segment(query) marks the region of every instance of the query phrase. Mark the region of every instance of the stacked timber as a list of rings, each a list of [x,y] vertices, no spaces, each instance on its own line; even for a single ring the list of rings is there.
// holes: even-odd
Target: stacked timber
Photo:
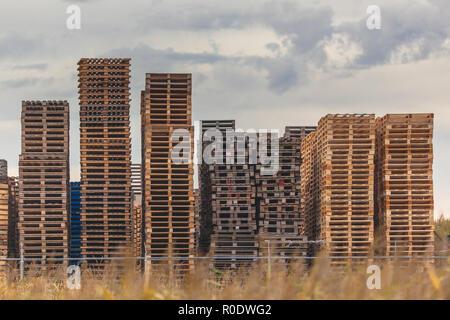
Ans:
[[[199,190],[200,194],[199,211],[199,220],[200,225],[199,232],[199,255],[206,255],[210,250],[211,240],[211,236],[214,232],[213,228],[212,189],[213,186],[211,181],[210,168],[212,166],[226,163],[226,150],[227,146],[226,141],[226,131],[234,133],[235,127],[235,120],[201,120],[201,133],[199,150],[203,150],[199,154],[199,163],[198,167],[199,177]],[[222,154],[218,154],[218,161],[214,161],[214,163],[209,163],[208,159],[203,159],[203,152],[207,153],[206,149],[211,143],[215,142],[215,138],[211,136],[215,134],[220,136],[216,142],[217,143],[222,143]],[[214,155],[219,150],[214,150]]]
[[[255,261],[258,251],[256,203],[255,196],[256,192],[254,172],[254,165],[248,163],[249,149],[249,140],[245,138],[244,149],[238,137],[235,141],[227,143],[227,149],[226,153],[228,160],[232,159],[233,164],[209,165],[211,183],[212,199],[212,214],[213,234],[211,238],[211,252],[214,258],[214,267],[218,269],[235,269],[247,266]]]
[[[194,210],[193,177],[193,127],[191,123],[191,96],[192,78],[191,74],[169,74],[147,73],[145,91],[141,92],[142,163],[143,189],[142,209],[145,217],[145,240],[147,255],[149,259],[148,268],[154,269],[159,267],[168,268],[170,273],[176,270],[178,274],[192,270],[194,263]]]
[[[285,134],[279,141],[279,150],[273,150],[273,154],[279,155],[279,170],[273,174],[269,175],[265,175],[261,172],[262,164],[257,163],[255,177],[257,190],[259,238],[260,240],[260,255],[265,256],[269,255],[274,256],[297,257],[306,256],[308,250],[307,237],[303,234],[304,226],[304,217],[301,206],[301,179],[300,175],[301,155],[301,141],[308,133],[313,131],[316,127],[286,127]]]
[[[320,119],[317,131],[310,134],[303,140],[302,145],[303,162],[301,167],[303,204],[306,217],[306,230],[310,240],[322,241],[333,265],[344,265],[352,259],[369,256],[369,250],[373,242],[374,230],[373,216],[374,212],[374,164],[375,142],[375,118],[373,114],[330,114]]]
[[[131,248],[131,149],[130,126],[130,59],[126,58],[104,59],[83,58],[78,63],[80,116],[81,191],[81,225],[82,229],[81,244],[82,258],[88,258],[87,266],[94,270],[102,271],[105,266],[105,261],[130,254]]]
[[[432,256],[434,249],[433,216],[433,182],[432,178],[433,152],[433,114],[388,114],[376,120],[377,139],[376,144],[376,214],[377,226],[383,236],[383,254],[390,256]]]
[[[69,237],[68,232],[69,222],[69,105],[66,101],[22,101],[22,152],[19,158],[19,221],[18,226],[24,258],[28,267],[35,266],[42,271],[58,265],[66,265],[67,261],[61,259],[68,258],[69,252]]]

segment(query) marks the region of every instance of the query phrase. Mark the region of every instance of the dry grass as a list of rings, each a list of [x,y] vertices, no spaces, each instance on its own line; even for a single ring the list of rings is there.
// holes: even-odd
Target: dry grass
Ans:
[[[218,275],[209,269],[207,260],[198,264],[194,272],[181,281],[171,278],[169,272],[152,272],[147,279],[131,265],[125,266],[126,272],[119,272],[112,266],[101,279],[88,271],[83,272],[80,290],[67,290],[65,269],[50,274],[26,276],[23,281],[13,280],[18,278],[17,271],[11,272],[6,279],[0,277],[0,299],[230,299],[237,300],[260,299],[446,299],[450,299],[450,259],[437,259],[433,265],[425,266],[419,261],[411,261],[408,267],[401,267],[394,262],[367,262],[363,265],[349,267],[340,271],[330,267],[328,260],[319,258],[311,269],[305,269],[300,263],[294,263],[289,267],[275,263],[271,263],[271,271],[269,276],[267,261],[261,261],[250,270],[242,271],[235,275],[227,274]],[[369,276],[366,272],[368,264],[375,264],[381,267],[381,289],[368,290],[366,282]],[[444,240],[450,232],[450,220],[441,218],[436,223],[436,231]]]
[[[194,273],[181,281],[170,279],[167,272],[158,273],[145,280],[142,275],[131,268],[120,276],[114,271],[107,272],[105,278],[99,279],[88,272],[83,273],[80,290],[68,290],[65,284],[65,275],[62,270],[53,275],[33,276],[25,277],[23,282],[0,280],[0,299],[235,299],[239,300],[256,299],[450,299],[450,265],[448,261],[429,267],[424,267],[419,263],[414,263],[408,268],[396,267],[394,263],[381,265],[381,289],[368,290],[366,283],[369,276],[366,272],[366,266],[355,267],[340,271],[330,268],[326,259],[318,261],[308,272],[300,265],[292,265],[289,269],[281,265],[272,265],[270,277],[267,273],[267,263],[262,262],[247,273],[243,272],[234,276],[225,274],[218,277],[208,270],[207,265],[199,265]]]

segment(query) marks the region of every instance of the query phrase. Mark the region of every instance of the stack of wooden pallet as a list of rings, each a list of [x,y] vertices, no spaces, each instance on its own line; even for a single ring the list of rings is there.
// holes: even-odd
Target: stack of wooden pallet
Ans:
[[[101,258],[109,258],[120,257],[131,253],[131,149],[130,126],[130,59],[99,59],[83,58],[78,62],[80,117],[81,192],[82,257],[89,258],[88,266],[99,271],[103,270],[105,260]]]
[[[245,266],[254,261],[258,253],[257,225],[256,216],[256,203],[255,198],[256,190],[254,180],[254,164],[248,164],[249,146],[249,140],[245,138],[245,147],[243,151],[239,150],[240,146],[239,138],[232,142],[228,143],[227,157],[231,157],[235,164],[210,165],[209,169],[212,188],[212,211],[213,235],[211,241],[211,251],[214,258],[214,267],[221,269],[234,269]],[[234,146],[233,150],[230,149],[230,144]]]
[[[304,216],[301,209],[301,181],[300,176],[301,154],[300,150],[302,139],[309,133],[313,131],[316,127],[286,127],[285,134],[279,141],[279,152],[275,152],[279,155],[279,169],[274,175],[263,175],[261,171],[262,164],[257,164],[255,176],[257,191],[259,236],[260,242],[260,255],[293,256],[306,256],[308,247],[307,241],[307,237],[302,233],[304,229]]]
[[[145,231],[147,256],[151,259],[148,268],[169,267],[170,272],[176,270],[181,273],[192,270],[194,263],[194,210],[193,179],[193,127],[191,123],[191,96],[192,78],[191,74],[168,74],[148,73],[146,77],[145,91],[141,92],[142,161],[143,179],[144,177],[142,206],[145,218]],[[183,153],[180,147],[185,148]]]
[[[345,265],[351,258],[366,257],[373,242],[374,230],[373,216],[374,212],[374,164],[375,142],[375,116],[371,114],[337,114],[324,116],[319,122],[318,130],[309,135],[303,140],[302,147],[303,160],[302,169],[302,192],[304,200],[304,208],[307,219],[308,236],[313,240],[322,240],[328,253],[332,257],[331,261],[335,265]]]
[[[19,222],[20,242],[23,246],[24,258],[37,260],[29,263],[45,269],[56,264],[67,264],[67,261],[53,259],[68,258],[69,239],[68,239],[69,214],[69,105],[66,101],[23,101],[22,106],[22,152],[19,158]]]
[[[226,132],[229,131],[234,132],[235,128],[235,120],[201,120],[201,133],[199,150],[201,148],[202,152],[199,152],[200,159],[198,167],[199,175],[199,187],[200,197],[199,210],[200,220],[199,249],[198,251],[200,255],[204,255],[209,252],[211,243],[211,236],[214,232],[213,224],[212,193],[212,184],[210,172],[210,167],[217,164],[213,163],[209,163],[208,159],[203,159],[203,152],[214,140],[211,135],[220,133],[222,141],[222,147],[221,164],[226,163],[225,152],[227,146],[226,143]],[[209,129],[210,131],[205,135],[205,134]]]
[[[376,211],[377,223],[381,230],[384,237],[384,254],[391,256],[432,256],[434,245],[433,222],[433,182],[432,178],[433,148],[432,142],[433,132],[433,114],[389,114],[376,120],[377,139],[376,144],[377,149],[376,158]]]
[[[9,188],[7,184],[0,183],[0,279],[4,276],[7,269],[7,264],[8,264],[6,260],[1,260],[8,258],[8,231],[9,209]]]

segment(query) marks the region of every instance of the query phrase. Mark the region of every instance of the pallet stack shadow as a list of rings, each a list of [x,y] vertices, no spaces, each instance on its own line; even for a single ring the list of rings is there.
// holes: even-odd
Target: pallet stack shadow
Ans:
[[[279,151],[271,149],[271,155],[279,155],[279,170],[272,174],[264,175],[261,170],[265,166],[260,163],[256,165],[255,175],[257,192],[258,230],[261,256],[275,256],[286,257],[288,263],[290,257],[302,257],[307,255],[308,247],[307,238],[304,234],[304,217],[301,207],[301,178],[300,174],[301,156],[301,141],[308,134],[316,129],[316,127],[286,127],[285,135],[279,139]]]
[[[81,193],[80,182],[70,182],[70,251],[69,249],[71,259],[81,259]],[[80,260],[71,260],[69,264],[78,264]]]
[[[69,104],[65,101],[23,101],[22,106],[22,152],[19,158],[19,220],[18,227],[20,234],[20,243],[23,249],[23,255],[25,259],[36,259],[26,261],[27,267],[36,266],[43,270],[59,264],[67,265],[67,261],[57,260],[54,259],[68,258],[69,197]]]
[[[81,217],[82,235],[81,250],[83,258],[89,258],[86,265],[93,269],[102,270],[106,264],[104,258],[120,257],[130,253],[131,247],[131,163],[130,112],[130,59],[97,59],[83,58],[78,62],[80,117],[81,193]]]
[[[169,74],[147,73],[145,90],[141,94],[142,165],[143,175],[143,192],[142,209],[145,217],[144,222],[146,251],[149,258],[148,268],[169,267],[170,275],[174,270],[180,273],[192,271],[194,263],[194,210],[193,179],[193,127],[191,123],[191,96],[192,78],[191,74]],[[189,152],[180,152],[182,147]]]
[[[433,134],[433,114],[389,114],[376,120],[377,139],[376,144],[377,151],[376,156],[376,210],[377,224],[383,235],[384,252],[382,254],[392,256],[432,256],[434,248],[433,217],[433,182],[432,178],[433,150],[432,140]]]
[[[322,241],[321,246],[312,246],[312,254],[317,254],[318,250],[324,247],[331,258],[332,265],[345,265],[351,258],[366,257],[373,242],[374,230],[373,216],[374,212],[374,164],[375,142],[375,118],[373,114],[337,114],[324,116],[319,122],[318,130],[308,135],[302,142],[302,148],[303,162],[301,166],[303,206],[306,218],[306,232],[309,240]]]

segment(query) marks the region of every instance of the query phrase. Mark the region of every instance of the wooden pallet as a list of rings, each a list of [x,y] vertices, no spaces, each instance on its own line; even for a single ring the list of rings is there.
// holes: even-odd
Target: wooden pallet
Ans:
[[[25,258],[34,258],[45,259],[32,263],[39,266],[39,270],[44,270],[59,264],[66,264],[68,262],[44,260],[48,258],[68,258],[68,251],[69,201],[68,197],[69,191],[69,104],[65,101],[22,101],[22,152],[19,158],[19,215],[18,226],[20,242],[22,246]]]
[[[83,58],[78,63],[80,114],[80,139],[82,210],[81,220],[82,232],[81,251],[83,257],[88,258],[116,257],[131,254],[132,247],[131,240],[131,150],[130,125],[130,59],[105,59]],[[91,269],[103,270],[105,261],[96,260],[86,263]]]
[[[193,138],[193,128],[191,124],[191,93],[192,79],[191,74],[169,74],[147,73],[145,90],[141,94],[141,114],[143,170],[143,210],[145,218],[145,233],[147,256],[155,259],[150,261],[149,268],[169,267],[170,272],[176,271],[182,273],[191,271],[194,264],[193,258],[194,254],[194,240],[195,236],[194,221],[193,167],[192,162],[194,145]],[[183,138],[185,142],[185,146],[190,151],[184,155],[184,163],[176,163],[172,161],[172,152],[176,151],[175,146],[180,147],[179,141],[172,140],[173,133],[180,129],[184,130]]]
[[[377,136],[376,173],[377,186],[375,195],[376,199],[376,214],[378,226],[383,231],[384,254],[394,256],[398,255],[405,256],[432,256],[434,251],[433,212],[434,207],[433,194],[432,166],[433,162],[433,114],[388,114],[376,121]]]
[[[323,246],[331,257],[368,255],[369,249],[373,242],[374,227],[373,223],[374,205],[373,193],[374,189],[375,117],[367,114],[336,114],[323,117],[319,122],[318,130],[308,135],[302,142],[302,148],[303,162],[301,166],[303,206],[306,216],[306,226],[305,231],[310,240],[323,240]],[[348,260],[336,259],[331,260],[336,265],[345,264]],[[311,254],[316,253],[321,246],[313,246]]]

